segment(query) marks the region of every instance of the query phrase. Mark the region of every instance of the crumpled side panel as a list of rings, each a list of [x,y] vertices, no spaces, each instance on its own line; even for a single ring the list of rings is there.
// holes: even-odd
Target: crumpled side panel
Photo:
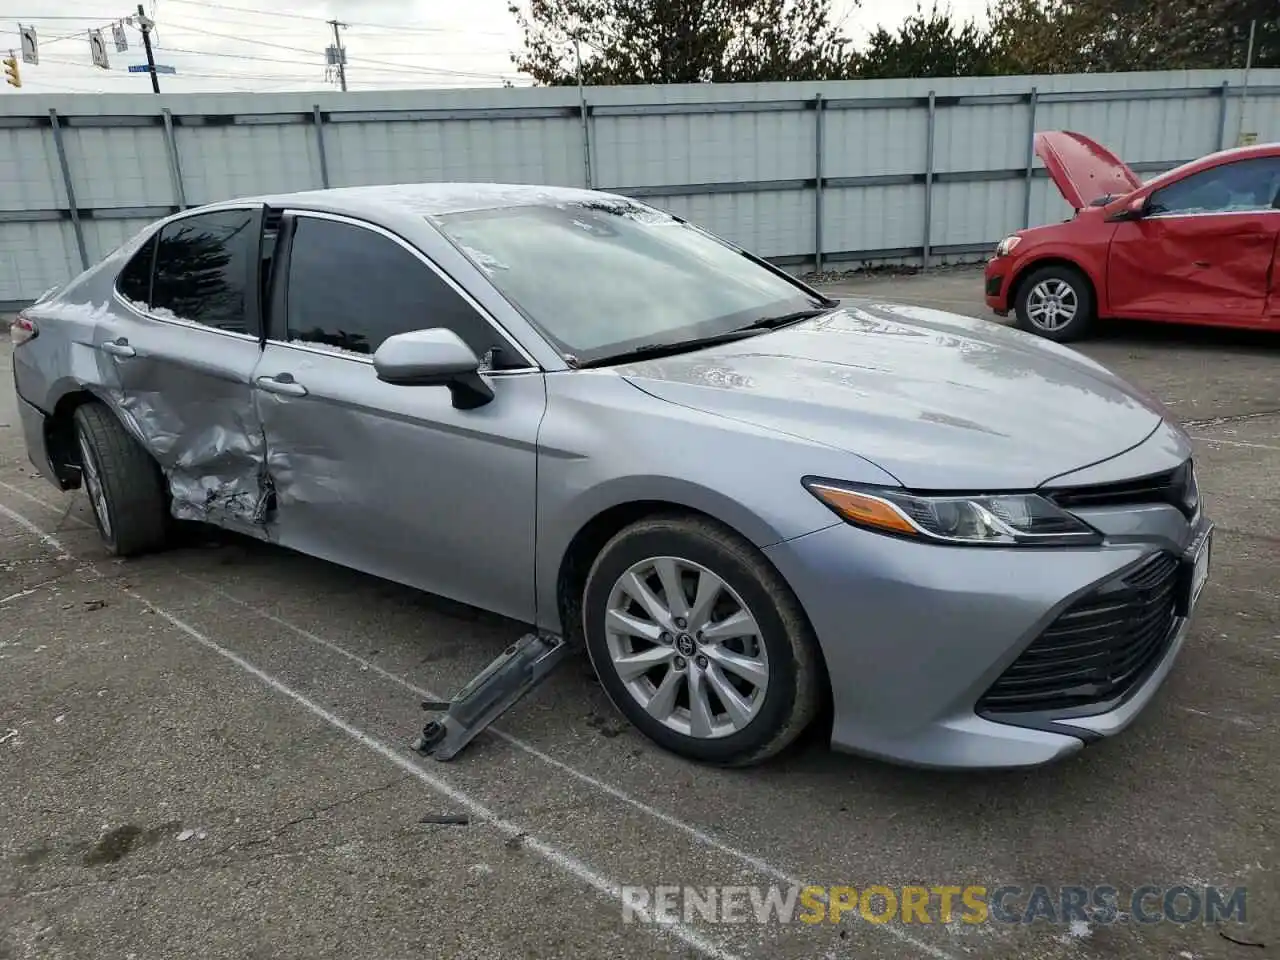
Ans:
[[[172,514],[177,518],[245,528],[258,528],[255,532],[261,538],[272,491],[265,467],[265,442],[246,386],[242,395],[210,397],[175,391],[172,384],[166,391],[126,391],[123,406],[167,476],[172,498]]]

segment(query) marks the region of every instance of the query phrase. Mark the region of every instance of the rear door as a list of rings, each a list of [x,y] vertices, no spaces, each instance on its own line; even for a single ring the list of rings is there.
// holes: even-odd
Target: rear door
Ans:
[[[1107,285],[1111,313],[1120,316],[1162,319],[1219,319],[1260,320],[1266,310],[1280,225],[1280,210],[1276,206],[1280,183],[1280,158],[1262,157],[1226,163],[1187,176],[1151,193],[1145,217],[1118,224],[1111,243]]]
[[[181,518],[208,521],[264,537],[264,443],[254,407],[251,377],[261,353],[259,266],[262,250],[262,205],[248,205],[194,214],[170,221],[136,253],[117,278],[116,295],[123,303],[114,337],[100,345],[119,369],[123,406],[169,478],[175,514]]]
[[[276,506],[271,535],[284,546],[526,621],[534,617],[534,552],[537,433],[547,401],[542,373],[463,289],[406,241],[371,224],[330,214],[300,213],[285,218],[281,281],[272,294],[271,329],[254,379],[257,405],[265,431]],[[503,369],[486,374],[495,394],[491,402],[470,411],[454,408],[448,387],[391,385],[378,379],[370,356],[389,335],[442,326],[457,333],[478,354],[508,358]]]

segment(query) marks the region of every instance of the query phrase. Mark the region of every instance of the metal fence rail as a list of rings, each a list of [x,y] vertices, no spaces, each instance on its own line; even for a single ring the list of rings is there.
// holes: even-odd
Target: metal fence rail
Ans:
[[[702,87],[705,99],[689,99],[690,87],[663,101],[663,88],[599,88],[582,103],[556,89],[519,92],[560,102],[368,108],[369,94],[305,104],[305,94],[251,99],[236,95],[111,98],[114,109],[90,113],[88,98],[46,98],[69,106],[26,112],[10,101],[0,103],[0,306],[24,302],[94,261],[149,220],[226,196],[406,179],[496,179],[593,186],[673,208],[782,265],[822,270],[832,265],[911,259],[926,268],[939,260],[985,255],[1004,232],[1066,214],[1031,152],[1032,133],[1047,126],[1080,129],[1114,146],[1138,172],[1159,172],[1231,143],[1230,117],[1244,110],[1245,90],[1228,78],[1146,74],[1149,85],[1096,89],[963,90],[979,81],[937,81],[906,95],[834,95],[858,89],[857,82]],[[1264,139],[1280,139],[1280,71],[1257,71],[1247,93],[1251,124]],[[726,99],[726,90],[756,93],[757,99]],[[803,85],[806,96],[768,96]],[[1058,86],[1074,78],[1029,78]],[[468,91],[497,101],[503,91]],[[639,90],[652,102],[625,102]]]

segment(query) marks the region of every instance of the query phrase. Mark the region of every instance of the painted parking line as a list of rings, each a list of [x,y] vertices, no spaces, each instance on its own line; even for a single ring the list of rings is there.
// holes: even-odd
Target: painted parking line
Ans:
[[[1280,446],[1271,445],[1248,441],[1229,440],[1199,436],[1192,436],[1191,439],[1195,441],[1221,445],[1259,449],[1271,451],[1280,452]]]
[[[624,897],[622,884],[540,838],[527,827],[499,816],[475,798],[425,769],[415,760],[327,710],[283,682],[131,589],[117,585],[116,592],[138,603],[199,645],[229,661],[267,686],[418,780],[430,790],[447,798],[475,818],[486,822],[509,838],[520,838],[524,848],[532,851],[555,868],[582,882],[599,893],[635,911],[655,933],[671,937],[710,960],[741,960],[737,955],[680,921],[669,921],[645,908],[634,905]],[[0,514],[23,528],[60,559],[75,559],[57,538],[46,532],[27,517],[0,503]]]
[[[495,726],[489,726],[487,731],[512,747],[568,776],[693,839],[700,845],[729,857],[770,879],[787,886],[802,887],[809,883],[782,867],[721,840],[697,826],[651,805],[616,786],[562,761]],[[242,599],[203,579],[178,571],[178,576],[312,643],[343,657],[357,666],[403,688],[426,700],[440,700],[438,694],[382,667],[338,644]],[[947,952],[894,926],[883,924],[873,927],[933,960],[954,960]],[[0,480],[0,487],[14,492],[57,513],[58,507]],[[828,898],[823,894],[816,898],[825,903]],[[86,526],[91,525],[71,517]]]

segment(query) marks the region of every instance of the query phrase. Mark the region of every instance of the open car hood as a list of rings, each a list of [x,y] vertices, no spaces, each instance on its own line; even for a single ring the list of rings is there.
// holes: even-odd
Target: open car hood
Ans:
[[[1037,132],[1034,139],[1034,151],[1044,163],[1053,181],[1069,204],[1077,211],[1087,207],[1093,200],[1106,195],[1120,196],[1142,187],[1142,181],[1129,167],[1104,147],[1082,134],[1068,131]]]

